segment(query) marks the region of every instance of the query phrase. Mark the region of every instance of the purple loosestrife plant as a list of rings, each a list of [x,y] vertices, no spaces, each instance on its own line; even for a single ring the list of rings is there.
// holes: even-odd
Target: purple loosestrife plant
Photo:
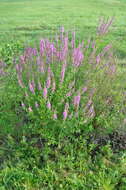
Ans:
[[[21,65],[25,64],[25,56],[21,55],[23,56],[20,56],[20,63]]]
[[[67,102],[65,105],[65,108],[63,114],[63,120],[66,120],[68,115],[69,105]]]
[[[101,19],[100,17],[99,25],[97,29],[97,34],[99,35],[103,35],[107,33],[108,33],[109,28],[112,24],[114,20],[114,17],[111,18],[105,21],[106,20],[102,17]]]
[[[81,95],[79,91],[78,93],[74,98],[73,103],[75,107],[76,110],[78,110],[81,98]]]
[[[47,78],[46,85],[47,89],[50,88],[51,84],[51,70],[49,65],[47,72],[49,72],[47,74]]]
[[[84,58],[84,56],[82,52],[79,47],[77,48],[75,48],[73,52],[73,63],[75,67],[79,67],[82,62]]]
[[[43,61],[42,61],[40,56],[37,57],[37,62],[38,70],[40,73],[44,73],[44,66]]]
[[[51,84],[51,78],[49,74],[47,78],[46,85],[47,89],[50,88]]]
[[[45,48],[45,40],[43,39],[41,40],[40,41],[40,55],[43,56]]]
[[[59,121],[57,120],[64,121],[80,118],[81,122],[86,120],[85,116],[88,118],[87,121],[94,118],[103,111],[99,105],[104,103],[104,98],[106,102],[106,96],[109,96],[111,92],[110,90],[106,90],[105,95],[102,88],[108,88],[108,84],[112,82],[114,77],[110,77],[115,75],[116,66],[114,64],[111,44],[106,45],[106,46],[99,50],[97,47],[98,45],[97,40],[89,38],[87,45],[83,40],[77,47],[75,46],[76,40],[75,38],[76,36],[74,31],[71,42],[69,39],[69,35],[65,33],[63,27],[60,36],[61,37],[57,36],[56,41],[51,42],[47,39],[42,39],[40,42],[39,52],[36,48],[26,48],[25,52],[20,58],[19,62],[16,66],[16,71],[19,84],[23,91],[24,89],[24,96],[26,100],[23,102],[28,101],[25,105],[29,111],[39,115],[35,116],[42,121],[54,120]],[[106,33],[109,25],[112,21],[107,22],[109,23],[102,23],[99,29],[99,34],[101,39],[101,34]],[[34,112],[34,109],[37,109],[37,112]]]

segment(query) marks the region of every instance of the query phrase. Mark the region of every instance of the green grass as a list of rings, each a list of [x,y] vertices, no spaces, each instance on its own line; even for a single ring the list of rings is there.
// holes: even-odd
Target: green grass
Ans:
[[[40,141],[43,137],[36,138],[36,136],[29,136],[30,137],[24,136],[17,142],[10,136],[6,137],[4,148],[2,147],[1,152],[3,152],[3,156],[4,162],[2,165],[0,176],[0,189],[3,190],[63,190],[79,190],[83,189],[88,190],[126,190],[126,180],[125,176],[126,164],[126,155],[120,152],[120,154],[113,154],[109,145],[101,147],[99,153],[95,152],[97,153],[92,160],[91,153],[94,148],[94,144],[86,145],[85,136],[81,135],[77,137],[70,135],[64,139],[61,138],[55,142],[51,137],[50,140],[46,142]]]
[[[23,51],[24,47],[30,44],[34,45],[38,42],[40,38],[53,36],[59,29],[63,25],[67,31],[76,30],[77,40],[82,40],[86,41],[88,37],[95,35],[99,19],[102,15],[106,18],[114,16],[115,20],[111,28],[111,32],[106,36],[102,44],[97,44],[102,47],[109,42],[113,42],[114,51],[117,63],[125,64],[126,50],[126,1],[124,0],[33,0],[0,0],[0,60],[3,59],[8,65],[7,70],[9,74],[4,77],[0,77],[0,190],[91,190],[126,190],[126,151],[121,149],[117,145],[124,145],[117,137],[111,138],[104,144],[104,140],[109,133],[114,131],[116,124],[121,123],[118,130],[120,137],[123,133],[125,139],[126,134],[125,125],[121,120],[125,115],[125,106],[118,104],[123,102],[121,98],[124,98],[121,93],[124,92],[125,84],[125,68],[118,67],[115,83],[111,85],[112,80],[107,84],[104,79],[101,83],[96,80],[100,78],[100,75],[96,75],[90,70],[92,78],[91,79],[93,85],[99,87],[98,97],[96,101],[99,107],[102,98],[102,94],[111,92],[111,88],[116,88],[121,90],[114,93],[116,110],[111,112],[109,119],[99,115],[96,121],[83,125],[74,122],[62,123],[61,121],[50,123],[42,120],[38,125],[37,120],[39,120],[36,115],[29,117],[21,108],[20,103],[22,99],[22,91],[17,84],[17,80],[12,62],[14,58],[18,59],[18,55]],[[102,137],[103,141],[97,144],[96,141],[90,141],[92,135],[98,140]],[[121,113],[117,112],[120,107],[123,107],[123,114],[121,119]],[[100,109],[105,111],[103,103]],[[115,149],[113,143],[117,144]]]
[[[126,5],[125,1],[119,0],[92,0],[88,1],[84,0],[38,0],[10,0],[12,1],[6,0],[1,0],[0,5],[0,22],[1,24],[0,29],[1,35],[8,37],[7,35],[21,36],[25,38],[33,38],[37,35],[40,36],[46,34],[50,34],[53,30],[57,30],[58,27],[63,25],[69,30],[75,27],[77,30],[81,31],[82,37],[90,31],[94,31],[98,23],[99,17],[104,16],[106,17],[115,16],[115,21],[113,29],[113,35],[118,36],[124,37],[126,24],[125,21],[125,17]]]
[[[126,10],[126,2],[123,0],[89,0],[91,1],[83,0],[24,0],[0,0],[0,37],[1,43],[8,43],[13,40],[17,39],[18,40],[20,39],[27,43],[38,41],[39,38],[46,37],[54,34],[62,25],[68,30],[76,29],[78,38],[84,39],[95,32],[100,17],[103,16],[106,18],[113,16],[115,17],[115,21],[113,25],[111,33],[108,37],[108,40],[116,42],[115,47],[117,53],[120,58],[125,58],[126,50],[125,41],[126,37],[126,24],[125,20],[126,18],[125,14]]]

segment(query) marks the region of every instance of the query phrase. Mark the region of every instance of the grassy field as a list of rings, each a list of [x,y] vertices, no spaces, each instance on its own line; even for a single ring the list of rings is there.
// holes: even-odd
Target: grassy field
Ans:
[[[22,0],[0,0],[0,109],[0,190],[109,190],[126,190],[126,98],[126,78],[125,67],[119,64],[125,65],[126,49],[126,0]],[[114,21],[107,35],[96,36],[96,32],[100,17],[109,18],[114,17]],[[52,37],[58,32],[62,25],[65,27],[65,31],[71,32],[76,31],[76,38],[74,42],[74,35],[67,36],[65,32],[61,33],[57,42]],[[46,39],[51,37],[51,42]],[[84,48],[81,42],[84,40]],[[36,45],[40,42],[40,48]],[[34,47],[24,49],[30,46]],[[90,42],[87,40],[91,37]]]
[[[58,27],[63,26],[67,29],[71,30],[71,29],[75,28],[81,33],[82,37],[86,35],[90,32],[94,32],[98,23],[98,21],[101,16],[108,17],[115,16],[115,21],[113,27],[113,32],[114,38],[121,37],[125,37],[125,25],[126,27],[125,20],[126,16],[125,13],[126,9],[126,5],[124,0],[90,0],[89,2],[85,0],[63,0],[65,1],[59,0],[35,0],[37,1],[31,0],[32,1],[26,0],[12,0],[11,2],[8,0],[0,0],[0,29],[1,37],[3,36],[7,38],[11,36],[20,36],[26,39],[28,38],[32,39],[38,36],[46,35],[51,33],[55,30],[56,31]]]
[[[45,37],[55,34],[58,31],[59,27],[64,26],[66,30],[76,29],[78,38],[80,39],[84,39],[88,36],[93,34],[96,30],[98,24],[99,18],[103,16],[106,18],[114,16],[115,20],[109,36],[108,37],[109,41],[111,40],[115,42],[114,45],[117,51],[118,56],[121,58],[125,58],[126,48],[125,49],[126,29],[126,25],[125,21],[126,17],[126,5],[125,0],[91,0],[89,1],[83,0],[35,0],[37,1],[31,0],[32,1],[27,0],[0,0],[0,36],[1,44],[4,43],[15,40],[15,39],[19,40],[20,39],[27,43],[31,42],[36,41],[44,36]]]

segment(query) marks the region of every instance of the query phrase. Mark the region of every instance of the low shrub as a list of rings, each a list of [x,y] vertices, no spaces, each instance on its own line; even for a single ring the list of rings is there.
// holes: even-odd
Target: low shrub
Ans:
[[[108,44],[104,47],[101,48],[102,37],[107,32],[112,20],[110,20],[106,23],[102,22],[98,29],[98,33],[95,39],[92,38],[86,42],[80,42],[77,46],[76,41],[75,32],[73,32],[71,41],[69,38],[70,34],[62,28],[59,36],[56,36],[55,40],[41,39],[39,48],[28,47],[20,57],[19,61],[16,65],[16,70],[19,86],[21,87],[23,96],[22,103],[22,109],[24,109],[32,120],[38,121],[40,126],[44,126],[49,124],[54,125],[56,122],[61,125],[69,121],[76,126],[84,126],[90,123],[93,127],[91,128],[100,128],[100,129],[118,125],[120,121],[117,122],[116,118],[119,113],[121,108],[120,103],[120,94],[117,88],[116,81],[117,83],[116,60],[113,54],[112,44]]]

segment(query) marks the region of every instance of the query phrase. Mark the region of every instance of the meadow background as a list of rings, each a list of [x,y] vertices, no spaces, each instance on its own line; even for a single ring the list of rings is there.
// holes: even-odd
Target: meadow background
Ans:
[[[8,75],[0,75],[0,190],[49,190],[53,189],[80,190],[126,190],[126,144],[125,97],[126,71],[125,67],[126,53],[126,0],[30,0],[0,0],[0,63],[5,63],[5,72]],[[19,64],[19,56],[25,52],[25,48],[30,47],[39,47],[40,40],[49,38],[51,41],[63,26],[68,33],[76,32],[76,45],[82,42],[86,43],[90,37],[97,40],[96,36],[98,24],[101,17],[106,19],[114,17],[113,23],[107,35],[103,35],[102,40],[98,42],[98,51],[102,51],[107,44],[111,44],[117,71],[115,77],[106,79],[106,75],[98,74],[94,72],[90,67],[83,68],[85,73],[89,68],[89,78],[94,86],[99,87],[99,93],[94,99],[96,108],[102,110],[108,114],[106,118],[102,117],[98,114],[96,120],[91,121],[87,124],[82,125],[80,121],[76,122],[72,121],[65,123],[60,120],[56,123],[51,121],[48,124],[48,117],[45,116],[45,120],[40,119],[35,111],[33,116],[26,111],[22,110],[20,101],[24,100],[22,89],[17,84],[17,78],[15,68],[15,64]],[[104,89],[106,93],[111,92],[113,97],[114,112],[113,107],[108,109],[104,107]],[[90,55],[91,47],[85,56]],[[99,108],[99,101],[103,103],[101,108]],[[101,84],[97,79],[101,79]],[[30,101],[32,105],[32,95]],[[41,121],[44,123],[41,127]]]
[[[0,25],[1,23],[0,32],[0,36],[1,44],[8,44],[13,41],[22,41],[27,44],[28,43],[38,42],[41,37],[46,37],[55,34],[59,28],[59,27],[64,26],[66,30],[70,31],[74,29],[77,31],[77,35],[78,39],[84,39],[88,36],[92,36],[96,31],[99,20],[102,16],[106,18],[114,16],[115,20],[110,34],[107,37],[109,41],[114,41],[114,44],[119,61],[125,62],[125,54],[125,30],[126,32],[125,25],[125,20],[126,16],[125,13],[126,7],[125,0],[119,0],[121,1],[113,0],[108,0],[104,1],[96,0],[90,0],[89,2],[81,0],[78,1],[74,0],[70,1],[62,0],[49,0],[45,1],[38,0],[34,1],[22,0],[17,1],[1,0],[0,5]]]

